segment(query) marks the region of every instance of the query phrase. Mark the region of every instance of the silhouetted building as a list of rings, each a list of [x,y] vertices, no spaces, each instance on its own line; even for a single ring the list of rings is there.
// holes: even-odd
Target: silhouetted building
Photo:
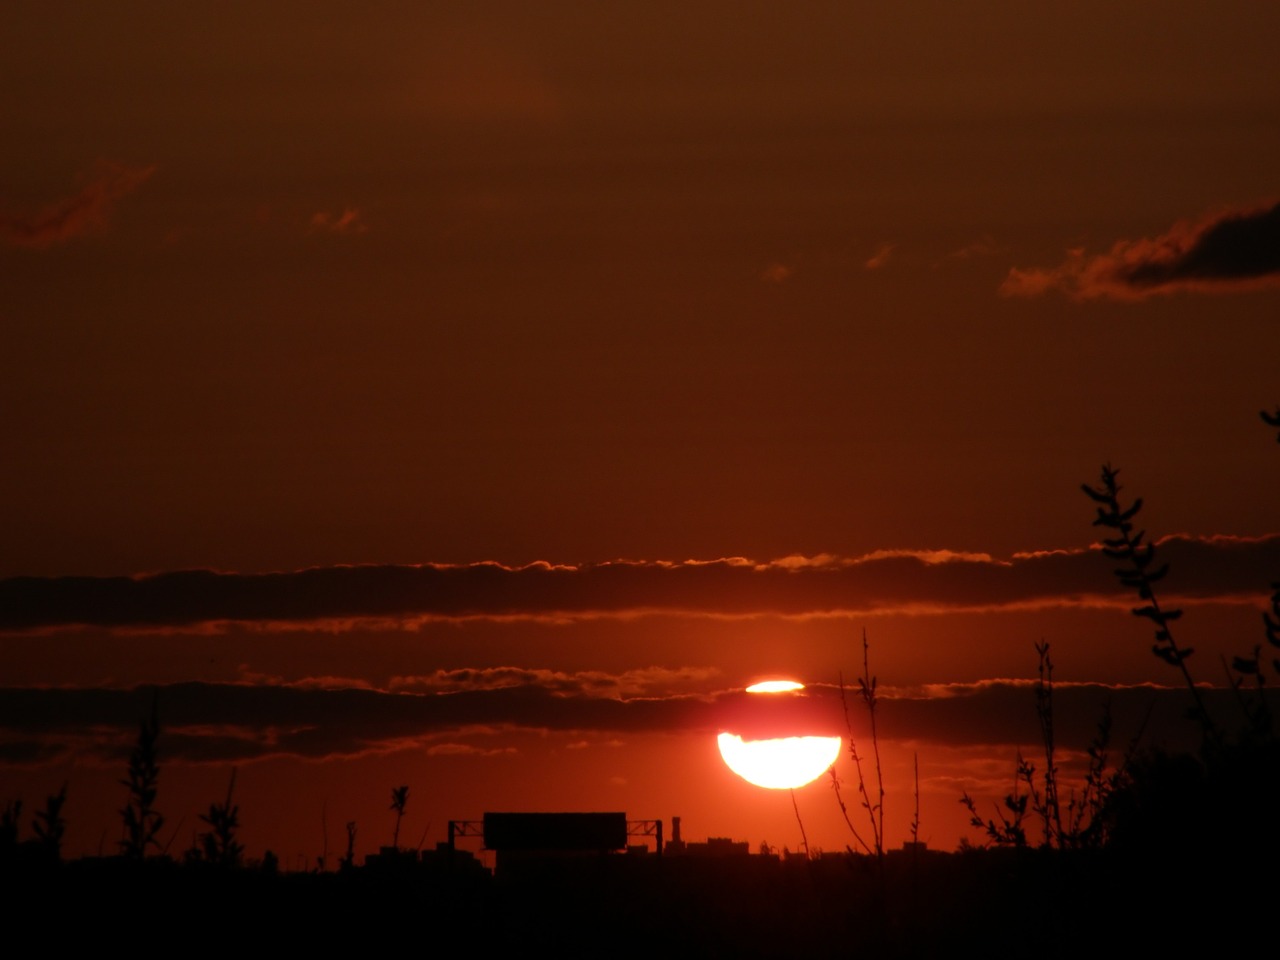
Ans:
[[[676,856],[683,855],[685,851],[685,845],[681,835],[681,818],[678,816],[672,816],[672,833],[671,837],[667,842],[663,852]]]
[[[681,835],[681,817],[672,817],[672,837],[666,844],[663,851],[665,855],[676,857],[682,856],[706,858],[711,857],[716,858],[746,856],[750,854],[749,843],[745,841],[734,841],[728,838],[710,837],[704,842],[685,842]]]

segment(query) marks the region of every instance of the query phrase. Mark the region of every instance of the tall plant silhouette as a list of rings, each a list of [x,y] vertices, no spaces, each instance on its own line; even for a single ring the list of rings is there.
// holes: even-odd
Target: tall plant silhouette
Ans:
[[[199,819],[211,828],[200,836],[205,860],[210,863],[229,868],[239,866],[244,848],[236,839],[236,832],[239,828],[238,805],[233,805],[232,798],[236,775],[234,768],[231,773],[226,799],[222,804],[210,804],[209,813],[199,815]]]
[[[398,839],[402,819],[406,809],[409,788],[406,784],[392,789],[391,793],[392,801],[389,809],[395,811],[396,815],[395,825],[392,848],[399,850]]]
[[[127,778],[119,782],[128,788],[128,799],[121,811],[125,837],[120,843],[123,855],[130,860],[142,860],[151,846],[159,847],[157,836],[164,822],[164,816],[154,809],[159,771],[157,745],[159,730],[157,702],[153,699],[150,717],[141,720],[138,738],[130,757]]]
[[[1046,762],[1041,777],[1036,777],[1036,767],[1018,751],[1014,789],[996,809],[996,818],[982,819],[974,799],[964,792],[960,801],[970,813],[970,824],[984,832],[991,843],[1020,847],[1028,845],[1025,821],[1030,811],[1035,813],[1042,825],[1042,847],[1061,849],[1098,848],[1110,839],[1112,797],[1128,783],[1128,766],[1136,747],[1136,740],[1130,747],[1119,768],[1108,771],[1111,724],[1110,705],[1105,706],[1094,736],[1086,749],[1088,762],[1085,780],[1078,793],[1071,788],[1064,810],[1062,777],[1058,763],[1058,748],[1055,734],[1053,668],[1048,641],[1034,644],[1039,659],[1038,676],[1034,686],[1035,706]]]
[[[43,810],[37,812],[33,825],[33,831],[40,846],[47,857],[55,861],[61,859],[61,850],[66,824],[62,811],[67,796],[67,785],[65,781],[58,793],[48,796]]]
[[[344,872],[352,870],[355,865],[355,847],[357,832],[357,821],[351,821],[346,823],[347,845],[345,854],[339,862],[340,870]]]
[[[862,756],[858,751],[853,733],[843,678],[840,678],[841,701],[849,737],[850,756],[854,764],[861,804],[869,817],[871,843],[865,840],[853,824],[841,793],[841,784],[833,766],[829,772],[839,808],[854,838],[867,853],[874,853],[879,860],[884,857],[884,800],[885,794],[880,757],[876,719],[877,697],[877,678],[869,673],[869,645],[864,628],[862,638],[864,672],[858,680],[859,694],[868,712],[876,780],[874,795],[868,774],[864,774]]]

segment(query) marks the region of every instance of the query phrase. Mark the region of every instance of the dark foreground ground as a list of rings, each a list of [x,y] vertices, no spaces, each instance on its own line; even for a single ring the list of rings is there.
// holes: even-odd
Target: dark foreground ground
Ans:
[[[3,872],[2,912],[7,945],[31,944],[21,955],[75,948],[119,948],[136,957],[229,951],[252,955],[305,950],[327,955],[408,950],[423,956],[552,954],[561,957],[781,957],[806,955],[896,957],[1101,957],[1227,955],[1258,941],[1274,949],[1280,882],[1275,861],[1261,862],[1246,849],[1200,853],[1190,842],[1183,851],[1079,854],[1005,850],[890,855],[882,864],[870,857],[839,855],[812,861],[748,856],[717,859],[606,855],[530,863],[497,879],[480,870],[400,867],[317,874],[218,869],[165,862],[81,861]]]

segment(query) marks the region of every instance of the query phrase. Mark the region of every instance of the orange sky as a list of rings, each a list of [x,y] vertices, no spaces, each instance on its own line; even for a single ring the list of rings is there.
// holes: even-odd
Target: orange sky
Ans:
[[[6,4],[0,22],[0,410],[0,685],[0,800],[37,801],[66,778],[72,846],[114,845],[121,759],[137,719],[136,684],[159,683],[170,742],[168,821],[188,832],[236,763],[250,852],[273,845],[317,855],[322,797],[333,847],[348,818],[367,823],[371,850],[391,785],[411,783],[411,810],[433,843],[446,820],[503,808],[611,808],[650,818],[683,814],[690,837],[716,833],[797,846],[790,804],[735,782],[714,756],[715,711],[729,692],[768,672],[796,674],[828,708],[838,676],[858,673],[864,626],[879,679],[897,692],[883,731],[893,742],[893,840],[907,828],[910,752],[920,752],[925,835],[950,848],[963,831],[960,791],[1002,793],[1033,714],[1029,692],[984,682],[1031,677],[1036,640],[1051,641],[1060,678],[1087,685],[1062,701],[1086,739],[1104,687],[1173,681],[1110,579],[1080,486],[1113,461],[1166,554],[1201,680],[1221,682],[1216,658],[1252,648],[1268,584],[1280,575],[1276,439],[1256,415],[1277,406],[1280,82],[1273,52],[1280,11],[1250,1],[1203,7],[1085,2],[1052,9],[913,1],[885,9],[853,4],[362,4]],[[801,795],[819,845],[844,846],[828,786]]]

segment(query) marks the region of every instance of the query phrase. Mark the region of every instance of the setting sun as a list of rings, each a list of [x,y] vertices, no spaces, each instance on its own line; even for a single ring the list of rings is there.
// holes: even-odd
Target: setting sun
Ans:
[[[745,741],[735,734],[721,733],[718,738],[718,746],[725,763],[736,774],[754,785],[772,789],[785,789],[803,786],[820,776],[836,761],[842,741],[837,737],[791,737],[765,740]]]
[[[802,786],[814,780],[832,766],[839,754],[841,737],[810,735],[747,739],[735,733],[721,732],[718,738],[718,746],[725,764],[738,776],[757,786],[773,789],[787,789]],[[805,689],[803,684],[792,680],[773,679],[757,682],[747,687],[746,692],[752,694],[794,694]]]
[[[797,691],[803,689],[803,685],[795,681],[785,680],[766,680],[751,685],[746,688],[747,693],[776,693]]]

